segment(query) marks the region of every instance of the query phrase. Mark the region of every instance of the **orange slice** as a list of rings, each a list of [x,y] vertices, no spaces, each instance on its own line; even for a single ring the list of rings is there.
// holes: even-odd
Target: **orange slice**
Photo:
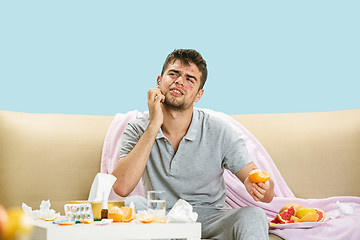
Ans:
[[[120,208],[116,206],[110,209],[108,213],[108,217],[109,219],[113,219],[114,222],[129,222],[135,219],[136,218],[135,211],[133,208],[127,207],[122,207]]]
[[[144,214],[139,217],[139,221],[143,223],[150,223],[155,221],[156,217],[155,215],[145,214]]]
[[[271,173],[268,173],[263,170],[257,169],[255,169],[251,171],[248,176],[249,180],[254,183],[263,183],[269,180],[271,176]]]
[[[54,223],[57,223],[55,224],[62,225],[74,225],[75,223],[75,221],[59,221]]]
[[[94,220],[92,219],[88,219],[86,220],[80,220],[81,223],[89,224],[94,222]]]
[[[45,218],[40,217],[38,218],[46,221],[53,221],[59,216],[55,216],[51,217]]]

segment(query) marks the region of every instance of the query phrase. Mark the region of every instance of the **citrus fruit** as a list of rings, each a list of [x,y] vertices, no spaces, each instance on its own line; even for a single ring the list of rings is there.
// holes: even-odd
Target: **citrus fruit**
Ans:
[[[66,221],[57,221],[55,222],[56,224],[64,226],[69,225],[73,225],[77,222],[69,220],[68,220]]]
[[[87,220],[83,219],[85,220],[80,220],[81,223],[89,224],[95,221],[92,219],[85,219]]]
[[[5,233],[6,226],[8,223],[8,215],[5,208],[1,205],[0,206],[0,239],[2,239],[4,237]]]
[[[136,218],[135,211],[133,208],[127,207],[122,207],[120,208],[116,206],[110,209],[108,213],[108,217],[109,219],[113,219],[114,222],[129,222],[135,219]]]
[[[254,183],[261,183],[265,182],[269,180],[271,176],[271,174],[266,172],[263,170],[257,169],[255,169],[251,171],[248,176],[249,180]]]
[[[285,205],[284,205],[279,212],[280,213],[292,206],[297,210],[303,207],[299,204],[297,203],[289,203]]]
[[[53,221],[59,216],[55,216],[51,217],[47,217],[43,218],[44,217],[40,217],[38,218],[46,221]]]
[[[18,208],[12,208],[7,211],[8,215],[8,224],[6,224],[5,236],[5,240],[6,238],[11,239],[16,237],[17,238],[24,238],[29,235],[30,235],[33,229],[33,227],[31,223],[32,219],[28,216],[26,215],[22,209]]]
[[[148,214],[144,214],[139,217],[139,221],[143,223],[150,223],[155,221],[156,217],[155,215]]]
[[[325,212],[324,211],[320,209],[314,208],[314,209],[317,213],[319,217],[318,216],[317,222],[323,222],[325,218]]]
[[[301,207],[303,208],[299,208],[297,211],[295,216],[299,218],[300,219],[301,219],[306,215],[310,213],[317,213],[313,208],[307,207]]]
[[[310,212],[304,216],[299,220],[302,222],[316,222],[319,217],[319,215],[315,212],[316,213],[312,212]]]
[[[271,222],[276,223],[292,223],[295,221],[291,218],[296,215],[296,209],[292,206],[282,212],[276,215],[276,218]]]

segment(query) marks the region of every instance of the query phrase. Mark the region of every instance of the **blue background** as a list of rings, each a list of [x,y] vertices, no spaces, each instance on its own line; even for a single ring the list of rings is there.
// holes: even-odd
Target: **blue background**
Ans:
[[[0,1],[0,110],[29,112],[112,115],[136,109],[140,111],[147,110],[146,94],[148,89],[156,86],[156,78],[168,53],[177,48],[193,48],[198,50],[207,61],[209,73],[204,96],[195,106],[209,108],[231,114],[304,112],[328,111],[359,108],[360,62],[360,1],[318,1],[314,0],[290,1],[108,1],[36,1],[9,1]]]

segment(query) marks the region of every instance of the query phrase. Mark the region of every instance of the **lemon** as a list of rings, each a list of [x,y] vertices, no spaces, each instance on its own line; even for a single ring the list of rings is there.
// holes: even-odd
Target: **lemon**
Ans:
[[[297,211],[295,216],[301,219],[301,218],[310,213],[313,213],[317,214],[316,210],[312,208],[308,207],[301,207],[303,208],[299,208]]]

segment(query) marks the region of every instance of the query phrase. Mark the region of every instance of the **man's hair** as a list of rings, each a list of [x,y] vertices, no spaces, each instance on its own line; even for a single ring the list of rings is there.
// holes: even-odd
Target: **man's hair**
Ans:
[[[176,60],[179,60],[182,64],[186,65],[190,65],[190,63],[192,63],[196,65],[201,73],[200,86],[199,90],[202,89],[206,81],[208,72],[207,71],[207,66],[206,62],[202,57],[200,53],[195,50],[191,49],[175,49],[173,52],[168,55],[165,61],[162,69],[161,76],[163,75],[169,64],[173,64]]]

